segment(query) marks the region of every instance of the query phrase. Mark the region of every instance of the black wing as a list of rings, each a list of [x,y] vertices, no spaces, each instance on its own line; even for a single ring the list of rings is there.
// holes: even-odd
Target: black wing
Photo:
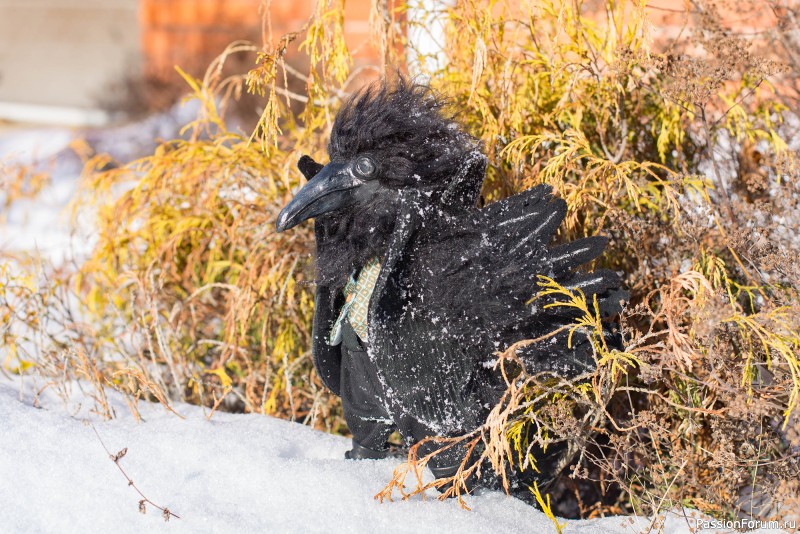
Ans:
[[[330,288],[324,285],[318,285],[315,294],[315,311],[312,328],[312,352],[314,364],[318,374],[325,385],[336,395],[340,395],[341,361],[341,346],[331,346],[327,344],[327,338],[344,300],[342,295],[332,296]],[[307,180],[311,180],[324,166],[306,154],[299,159],[297,166]],[[326,233],[323,222],[319,219],[314,221],[315,239],[318,247]]]
[[[581,288],[590,303],[597,296],[601,314],[614,314],[620,307],[619,277],[609,269],[580,274],[575,269],[600,255],[608,242],[604,237],[590,237],[554,247],[548,245],[566,213],[565,201],[553,198],[550,187],[542,185],[480,209],[455,215],[423,216],[423,223],[401,262],[403,269],[390,289],[402,306],[387,317],[394,331],[390,352],[398,356],[387,364],[391,382],[416,419],[433,422],[432,430],[441,434],[471,428],[478,420],[475,403],[483,403],[487,396],[480,392],[487,375],[484,371],[494,352],[504,349],[517,341],[544,336],[574,322],[577,313],[567,308],[544,308],[544,301],[531,301],[539,290],[538,275],[548,276],[567,288]],[[593,369],[592,347],[585,335],[576,331],[570,345],[567,341],[568,330],[564,329],[560,334],[528,347],[521,356],[529,372],[550,371],[568,375]]]
[[[577,268],[599,256],[607,245],[607,238],[600,236],[589,237],[554,247],[547,246],[566,215],[566,202],[552,197],[550,186],[542,185],[462,216],[444,217],[421,232],[414,244],[410,258],[413,297],[422,301],[431,320],[441,319],[455,328],[451,335],[474,342],[490,342],[493,350],[503,349],[514,341],[539,337],[573,322],[576,312],[566,308],[544,308],[545,302],[530,302],[538,290],[539,275],[544,275],[569,288],[580,288],[590,303],[597,295],[601,314],[608,315],[619,311],[619,296],[615,291],[620,285],[619,277],[610,270],[598,270],[591,273],[577,273]]]

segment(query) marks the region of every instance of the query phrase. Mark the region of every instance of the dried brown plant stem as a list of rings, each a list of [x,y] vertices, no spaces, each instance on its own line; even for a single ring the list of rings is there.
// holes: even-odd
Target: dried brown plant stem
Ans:
[[[180,520],[180,516],[171,511],[166,507],[162,507],[158,505],[145,496],[141,490],[136,486],[134,482],[125,471],[120,464],[120,460],[127,454],[127,448],[124,448],[115,454],[112,454],[107,447],[95,427],[91,422],[87,422],[97,437],[109,457],[115,464],[119,470],[128,481],[128,486],[132,487],[142,498],[139,502],[139,511],[146,514],[146,503],[161,511],[164,520],[168,521],[172,516]]]

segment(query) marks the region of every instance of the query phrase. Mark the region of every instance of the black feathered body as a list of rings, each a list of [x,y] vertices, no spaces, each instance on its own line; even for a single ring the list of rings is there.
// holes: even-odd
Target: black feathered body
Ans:
[[[479,426],[503,389],[499,375],[490,368],[495,354],[517,341],[539,338],[573,322],[575,315],[544,308],[540,303],[530,302],[537,292],[537,275],[543,274],[569,287],[580,287],[590,301],[597,294],[602,311],[613,312],[618,276],[612,272],[576,273],[575,268],[599,255],[605,246],[604,238],[589,238],[552,248],[547,246],[565,214],[564,202],[553,198],[547,186],[540,186],[482,209],[431,204],[415,189],[403,192],[395,230],[385,252],[382,271],[372,297],[369,324],[370,356],[378,369],[392,415],[398,422],[411,417],[415,428],[425,428],[428,435],[457,435]],[[555,336],[526,348],[522,356],[530,372],[551,371],[567,376],[588,370],[593,366],[592,347],[579,332],[569,347],[563,336]],[[314,352],[322,375],[336,392],[337,348],[322,344],[330,321],[320,320]],[[334,317],[338,302],[330,300],[330,293],[322,287],[318,304],[331,303],[328,312],[319,311],[320,316]]]
[[[381,399],[374,420],[389,418],[411,444],[429,436],[452,436],[468,432],[481,425],[506,386],[492,364],[496,353],[521,340],[545,338],[526,347],[520,357],[529,372],[548,371],[571,376],[594,368],[592,345],[584,334],[576,332],[568,344],[565,326],[574,323],[576,311],[561,307],[546,307],[536,297],[540,274],[551,278],[566,287],[581,289],[590,303],[596,298],[602,314],[614,314],[620,306],[619,277],[611,271],[579,272],[577,268],[601,254],[607,242],[600,236],[551,247],[552,239],[566,212],[566,202],[553,197],[550,187],[542,185],[479,209],[477,203],[488,164],[479,143],[443,112],[443,103],[429,88],[399,80],[393,86],[386,83],[368,89],[346,104],[335,119],[328,150],[332,161],[325,167],[304,156],[298,166],[310,182],[279,215],[279,231],[314,216],[318,272],[313,344],[314,363],[325,385],[345,399],[346,389],[354,387],[352,369],[343,369],[343,347],[328,345],[328,338],[345,300],[341,290],[348,278],[376,256],[382,266],[369,303],[366,353],[372,370],[362,381],[369,384],[368,398]],[[349,351],[344,361],[354,361]]]

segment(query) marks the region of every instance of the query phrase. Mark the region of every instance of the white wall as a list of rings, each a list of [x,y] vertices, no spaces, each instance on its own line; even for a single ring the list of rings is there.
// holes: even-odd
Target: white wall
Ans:
[[[101,116],[90,111],[97,107],[97,96],[112,82],[121,78],[126,69],[138,69],[141,60],[138,12],[138,0],[0,0],[0,118],[8,118],[43,122],[35,117],[44,116],[51,112],[55,122],[69,123],[97,122]]]

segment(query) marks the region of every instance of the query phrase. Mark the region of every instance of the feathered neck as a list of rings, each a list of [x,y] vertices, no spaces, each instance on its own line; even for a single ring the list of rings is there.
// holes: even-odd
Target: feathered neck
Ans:
[[[395,229],[398,205],[385,204],[355,213],[334,213],[318,218],[316,224],[320,226],[317,233],[317,248],[316,261],[317,283],[329,287],[333,296],[338,295],[351,275],[362,267],[372,258],[385,256]]]

